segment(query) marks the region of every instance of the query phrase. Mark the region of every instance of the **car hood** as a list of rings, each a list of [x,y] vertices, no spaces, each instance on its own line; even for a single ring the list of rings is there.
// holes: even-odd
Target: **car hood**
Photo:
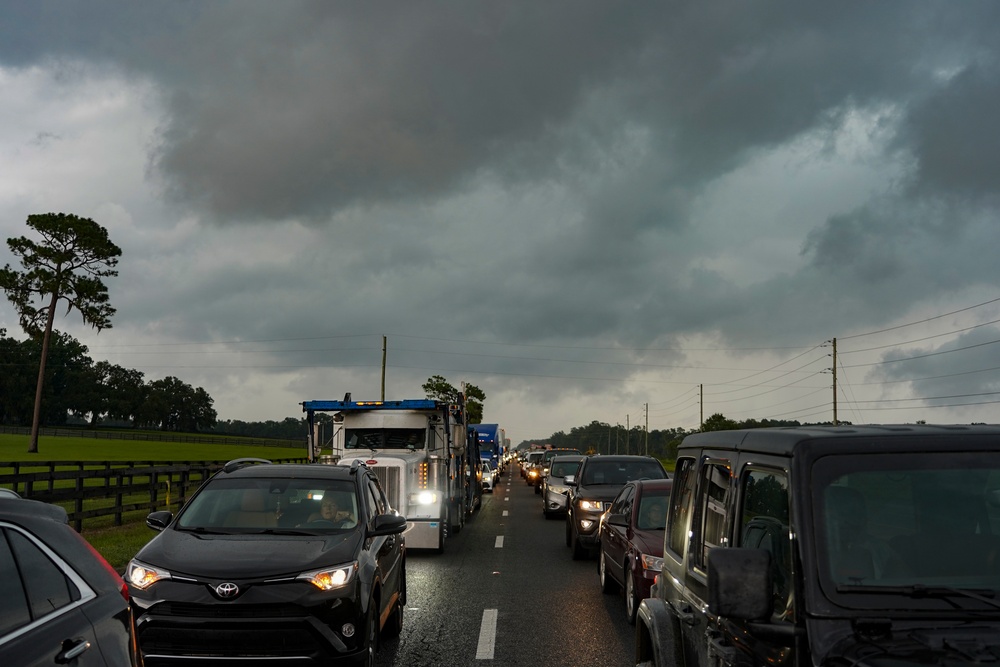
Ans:
[[[596,500],[609,501],[613,500],[625,485],[603,484],[586,486],[578,486],[576,494],[579,498]]]
[[[308,536],[264,535],[207,535],[167,529],[145,546],[134,558],[144,563],[169,570],[171,573],[199,578],[258,578],[285,575],[352,561],[358,551],[362,531],[358,529],[330,535]]]
[[[635,529],[633,533],[633,542],[641,552],[653,556],[662,557],[663,553],[664,530],[645,530]]]

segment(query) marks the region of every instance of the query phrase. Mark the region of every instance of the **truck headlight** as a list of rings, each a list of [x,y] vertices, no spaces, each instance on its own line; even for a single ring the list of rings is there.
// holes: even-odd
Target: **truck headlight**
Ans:
[[[409,497],[410,505],[432,505],[437,503],[437,494],[432,491],[425,490],[417,493],[412,493]]]

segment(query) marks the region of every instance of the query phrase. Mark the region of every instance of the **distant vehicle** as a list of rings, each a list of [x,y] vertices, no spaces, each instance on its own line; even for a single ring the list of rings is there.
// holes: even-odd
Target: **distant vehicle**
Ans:
[[[663,564],[663,548],[666,513],[672,481],[668,479],[631,481],[623,487],[600,522],[599,533],[599,575],[602,591],[609,594],[621,589],[624,593],[626,617],[630,624],[634,624],[638,607],[642,600],[649,597],[651,587]]]
[[[540,482],[542,476],[544,452],[542,449],[530,452],[523,468],[526,483],[530,486],[537,487]]]
[[[577,474],[565,480],[570,490],[566,526],[566,544],[573,549],[573,559],[580,560],[594,555],[599,545],[598,525],[600,517],[610,506],[611,502],[626,483],[638,479],[668,479],[669,475],[658,460],[650,456],[628,455],[598,455],[586,457],[581,463]]]
[[[542,478],[540,489],[543,515],[547,518],[557,518],[567,513],[569,488],[565,483],[565,477],[576,474],[580,463],[586,457],[580,454],[563,455],[554,456],[549,462],[549,473]]]
[[[57,506],[21,498],[10,489],[0,495],[0,624],[0,666],[32,665],[121,666],[139,664],[134,649],[132,616],[130,612],[126,585],[118,574],[67,522],[67,512]]]
[[[247,459],[232,461],[202,485],[175,517],[165,510],[149,514],[146,524],[161,532],[136,554],[126,571],[136,621],[139,647],[148,663],[193,664],[210,655],[213,664],[327,664],[345,659],[372,665],[382,636],[401,632],[406,598],[406,547],[402,535],[407,521],[391,507],[375,475],[366,465],[274,464]]]
[[[491,463],[487,460],[483,459],[482,462],[482,485],[484,492],[492,493],[496,482],[496,474],[492,467]]]
[[[995,661],[1000,643],[1000,430],[997,425],[873,425],[776,428],[696,433],[685,438],[679,448],[665,532],[663,570],[652,596],[639,605],[633,664],[685,667],[805,665],[942,665],[971,667]]]
[[[499,472],[503,472],[506,461],[506,435],[505,430],[495,423],[487,424],[480,423],[471,425],[479,434],[480,455],[484,458],[489,458],[493,468]]]

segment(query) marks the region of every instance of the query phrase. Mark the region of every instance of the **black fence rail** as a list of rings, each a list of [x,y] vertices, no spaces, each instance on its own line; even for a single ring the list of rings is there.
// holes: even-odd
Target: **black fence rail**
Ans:
[[[40,428],[39,436],[89,438],[113,440],[125,440],[203,444],[243,445],[306,449],[306,439],[304,435],[301,439],[280,439],[204,434],[176,433],[156,431],[102,430],[94,430],[78,428]],[[31,430],[27,427],[8,426],[0,425],[0,434],[30,435]]]
[[[85,521],[107,524],[122,525],[124,516],[131,512],[147,512],[178,507],[206,480],[224,465],[226,461],[170,462],[81,461],[53,461],[49,462],[0,462],[0,487],[11,488],[23,497],[64,506],[77,532],[82,531]],[[273,463],[306,463],[306,458],[272,459]]]

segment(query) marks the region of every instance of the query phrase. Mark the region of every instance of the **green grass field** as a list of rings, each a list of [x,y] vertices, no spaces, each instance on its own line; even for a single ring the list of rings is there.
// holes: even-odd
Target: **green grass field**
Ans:
[[[305,448],[273,447],[254,445],[176,443],[141,440],[105,440],[81,437],[39,437],[38,453],[32,454],[27,453],[29,436],[0,434],[0,463],[35,462],[45,466],[51,461],[223,461],[246,457],[273,459],[301,458],[306,455]],[[82,534],[115,569],[122,572],[129,561],[144,544],[157,534],[145,525],[145,512],[130,514],[123,526],[101,525],[101,521],[84,527]]]

